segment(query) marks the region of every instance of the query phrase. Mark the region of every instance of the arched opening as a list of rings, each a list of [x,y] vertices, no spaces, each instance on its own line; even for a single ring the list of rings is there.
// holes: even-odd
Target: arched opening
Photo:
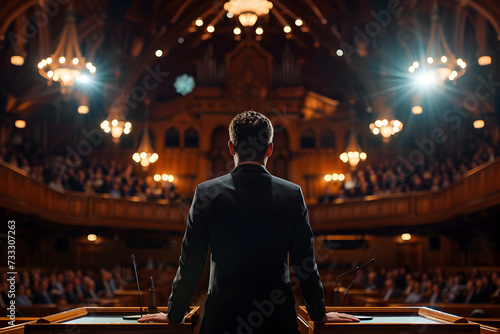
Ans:
[[[197,148],[199,145],[199,138],[198,131],[193,127],[189,127],[184,133],[184,147],[189,148]]]
[[[316,146],[315,138],[315,134],[313,130],[309,128],[304,130],[303,130],[300,137],[301,148],[315,148]]]
[[[180,138],[179,131],[174,127],[170,127],[165,133],[165,140],[164,138],[165,147],[179,147],[180,145]]]

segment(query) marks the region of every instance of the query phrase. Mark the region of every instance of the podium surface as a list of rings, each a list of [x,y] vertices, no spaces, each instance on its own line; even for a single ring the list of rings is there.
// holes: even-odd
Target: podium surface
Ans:
[[[38,319],[36,322],[31,322],[24,324],[24,333],[29,334],[43,334],[66,333],[70,332],[80,334],[92,334],[117,333],[123,334],[134,333],[162,334],[171,333],[187,334],[194,332],[194,327],[197,321],[199,313],[199,306],[191,307],[185,317],[184,323],[178,324],[156,323],[138,323],[137,320],[125,320],[122,316],[139,314],[139,307],[82,307],[59,313]],[[157,309],[161,312],[167,311],[167,307],[160,307]]]
[[[307,313],[305,306],[300,306],[298,316],[299,327],[301,334],[314,334],[318,333],[325,334],[363,333],[378,334],[398,333],[415,334],[450,334],[455,333],[480,334],[480,326],[474,323],[470,323],[467,319],[424,307],[326,307],[327,312],[336,312],[347,313],[356,316],[370,316],[374,318],[370,320],[364,320],[358,323],[319,323],[311,321]]]

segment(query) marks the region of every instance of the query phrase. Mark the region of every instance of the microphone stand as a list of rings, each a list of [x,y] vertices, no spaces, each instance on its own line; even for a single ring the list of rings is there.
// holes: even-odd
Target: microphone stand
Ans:
[[[342,305],[343,306],[345,305],[346,297],[356,278],[361,268],[367,265],[375,262],[375,259],[372,258],[371,260],[366,263],[359,265],[352,269],[336,277],[337,285],[339,284],[339,279],[344,276],[355,271],[357,271],[356,272],[353,279],[344,294]]]
[[[134,269],[136,280],[138,290],[140,307],[140,315],[133,315],[123,316],[123,319],[126,320],[136,320],[142,318],[143,314],[142,298],[140,288],[136,265],[135,256],[134,254],[131,254],[131,257]]]
[[[154,286],[153,277],[151,276],[148,278],[150,279],[151,287],[149,290],[151,299],[149,308],[148,309],[148,313],[158,313],[158,310],[156,304],[156,292]]]

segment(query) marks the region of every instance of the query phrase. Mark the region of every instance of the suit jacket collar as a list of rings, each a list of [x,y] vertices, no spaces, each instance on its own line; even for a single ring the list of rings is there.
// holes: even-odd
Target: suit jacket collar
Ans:
[[[243,164],[235,167],[231,172],[231,173],[248,172],[269,173],[265,167],[266,166],[261,165],[251,164]]]

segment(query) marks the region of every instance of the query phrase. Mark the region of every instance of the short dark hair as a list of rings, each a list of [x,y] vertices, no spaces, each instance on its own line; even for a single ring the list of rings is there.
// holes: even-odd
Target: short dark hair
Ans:
[[[229,128],[229,136],[241,161],[260,161],[264,159],[269,144],[272,142],[274,130],[271,121],[264,115],[255,111],[245,111],[235,116],[231,122]]]

